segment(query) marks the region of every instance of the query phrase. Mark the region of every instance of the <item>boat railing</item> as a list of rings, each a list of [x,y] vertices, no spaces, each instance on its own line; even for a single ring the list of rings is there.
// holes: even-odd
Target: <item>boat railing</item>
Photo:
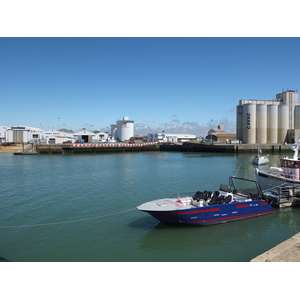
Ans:
[[[285,179],[286,178],[293,179],[297,179],[295,175],[291,174],[284,174]]]
[[[288,176],[290,176],[290,175],[283,172],[284,171],[279,172],[275,170],[271,170],[267,171],[264,171],[267,173],[272,175],[281,176],[279,177],[293,178]]]
[[[179,193],[171,195],[169,198],[176,198],[181,197],[179,198],[186,197],[191,197],[196,193],[194,192],[185,192],[183,193]]]
[[[297,186],[289,185],[281,185],[267,190],[263,193],[267,196],[271,196],[271,197],[276,200],[278,205],[282,203],[290,202],[299,201],[300,197],[300,190]]]
[[[297,176],[296,175],[282,172],[278,173],[279,172],[269,172],[273,175],[277,175],[275,176],[283,177],[289,179],[298,180]]]
[[[181,193],[175,194],[169,197],[170,198],[177,199],[177,202],[181,202],[180,203],[185,205],[189,205],[191,201],[193,196],[196,193],[192,192],[184,192],[186,193]]]

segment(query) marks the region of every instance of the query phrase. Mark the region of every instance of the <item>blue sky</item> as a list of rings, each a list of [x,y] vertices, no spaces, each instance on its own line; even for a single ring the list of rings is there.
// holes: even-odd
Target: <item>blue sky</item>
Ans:
[[[300,38],[248,38],[164,37],[134,37],[50,38],[11,38],[1,37],[0,42],[0,96],[1,110],[0,125],[11,126],[20,124],[48,129],[61,127],[76,130],[84,128],[92,130],[100,129],[109,130],[111,124],[125,116],[135,121],[135,134],[162,130],[181,133],[193,133],[204,136],[211,125],[224,124],[228,132],[235,132],[235,109],[240,99],[256,99],[271,100],[283,89],[296,89],[300,88],[299,59]]]

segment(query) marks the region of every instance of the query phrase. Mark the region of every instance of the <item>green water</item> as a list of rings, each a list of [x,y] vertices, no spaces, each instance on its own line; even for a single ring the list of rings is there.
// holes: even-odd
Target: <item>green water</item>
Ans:
[[[52,155],[18,156],[7,154],[0,154],[1,177],[0,224],[0,257],[13,262],[110,262],[129,261],[148,262],[152,261],[163,262],[191,261],[200,262],[240,262],[249,261],[256,256],[266,251],[300,231],[300,208],[288,208],[271,215],[211,226],[170,226],[160,223],[149,215],[134,208],[145,202],[177,193],[208,189],[213,190],[218,188],[220,183],[228,184],[228,177],[234,175],[254,179],[254,168],[251,163],[254,154],[173,153],[169,152],[144,152],[138,153],[88,155]],[[280,155],[270,155],[270,165],[276,166]]]

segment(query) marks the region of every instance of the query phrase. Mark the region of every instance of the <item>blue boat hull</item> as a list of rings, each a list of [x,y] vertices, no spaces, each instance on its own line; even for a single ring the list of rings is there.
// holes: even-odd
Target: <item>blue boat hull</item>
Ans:
[[[178,224],[201,225],[209,225],[239,220],[241,219],[264,215],[272,213],[276,210],[267,203],[267,202],[259,200],[253,200],[251,201],[239,202],[224,204],[207,206],[205,207],[190,208],[185,210],[159,211],[155,211],[143,210],[148,213],[160,221],[167,224]]]

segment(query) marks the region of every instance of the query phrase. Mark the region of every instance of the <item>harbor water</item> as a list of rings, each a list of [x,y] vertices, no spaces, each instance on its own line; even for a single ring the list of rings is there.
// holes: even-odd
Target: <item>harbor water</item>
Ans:
[[[277,245],[300,231],[300,207],[292,207],[279,210],[270,215],[210,226],[173,226],[162,224],[146,213],[138,211],[136,207],[145,202],[179,193],[218,189],[220,183],[227,184],[229,177],[233,175],[254,180],[253,154],[243,154],[160,152],[152,152],[105,154],[15,156],[9,153],[0,153],[1,191],[0,212],[0,259],[15,262],[246,262]],[[273,154],[270,158],[270,166],[278,166],[279,159],[283,155]]]

